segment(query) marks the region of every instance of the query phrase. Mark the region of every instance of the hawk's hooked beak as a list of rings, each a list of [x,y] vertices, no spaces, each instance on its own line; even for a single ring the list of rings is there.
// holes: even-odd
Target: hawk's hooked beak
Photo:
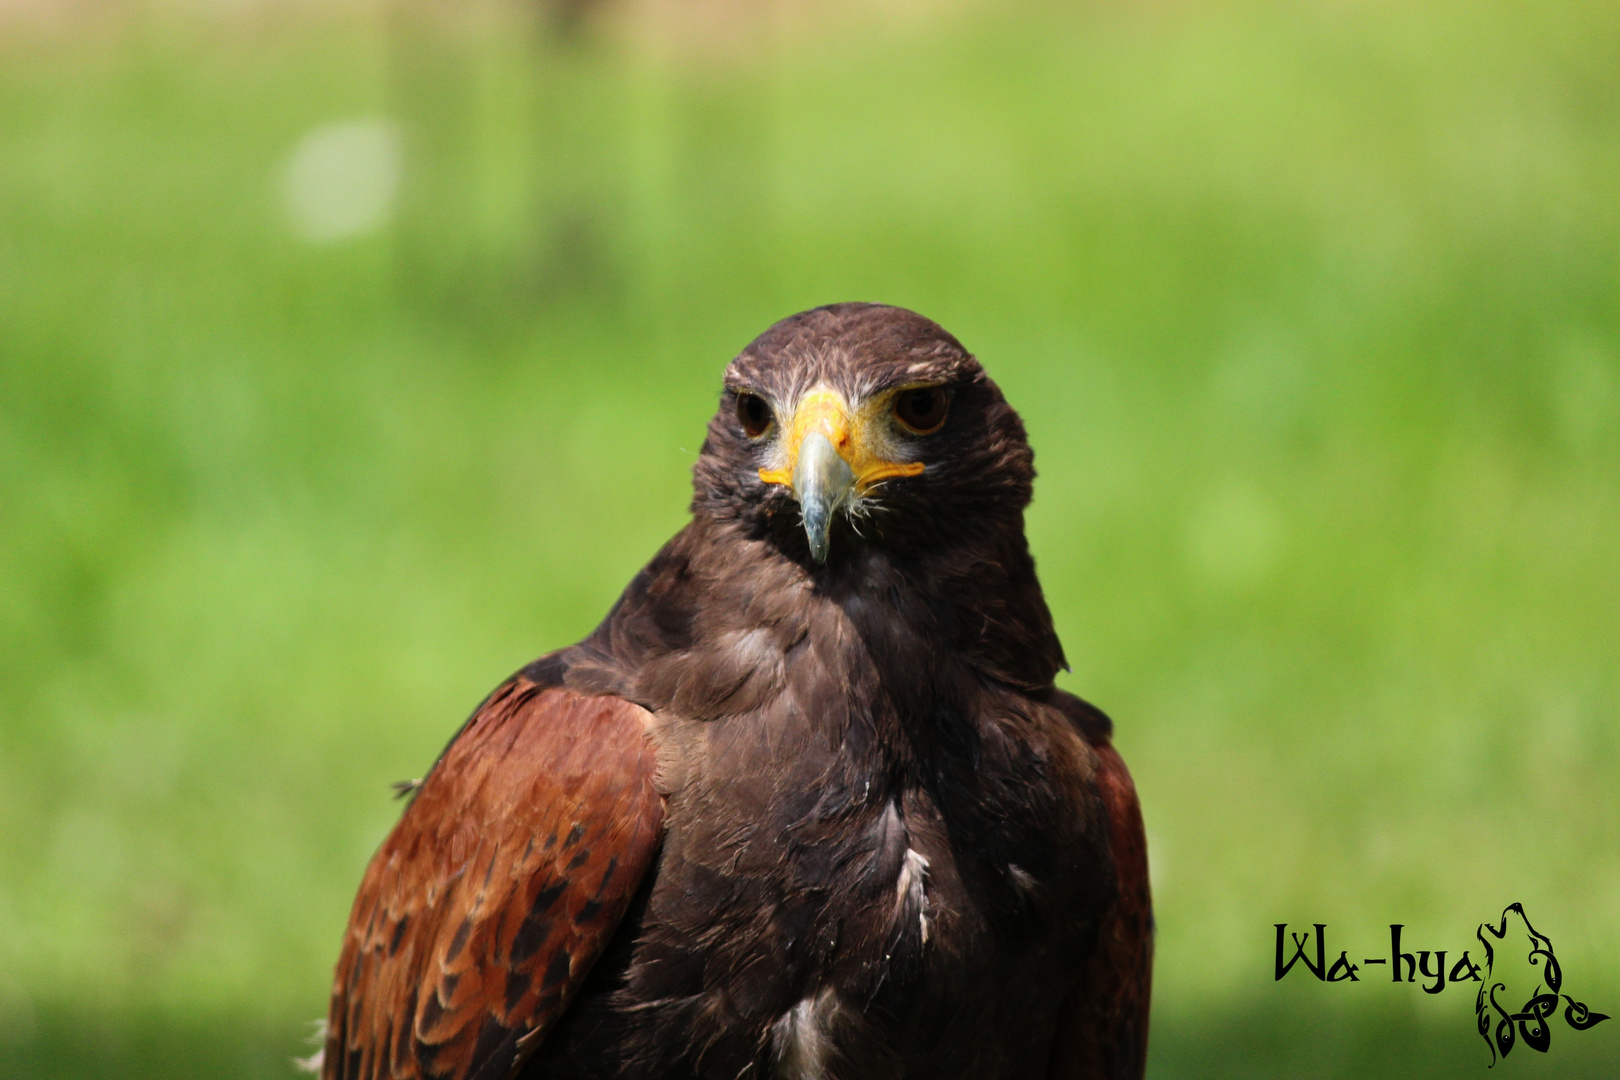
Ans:
[[[830,527],[833,513],[850,500],[854,491],[856,478],[852,468],[822,431],[810,431],[799,446],[791,482],[793,491],[801,506],[802,516],[812,556],[817,563],[824,563],[828,554]]]
[[[788,486],[799,503],[812,557],[820,564],[827,560],[833,514],[867,492],[873,484],[891,477],[916,475],[924,470],[923,462],[898,463],[887,457],[891,444],[884,415],[890,394],[865,403],[853,416],[841,394],[829,389],[816,389],[802,397],[791,419],[783,425],[782,447],[786,458],[785,467],[758,470],[763,482]]]

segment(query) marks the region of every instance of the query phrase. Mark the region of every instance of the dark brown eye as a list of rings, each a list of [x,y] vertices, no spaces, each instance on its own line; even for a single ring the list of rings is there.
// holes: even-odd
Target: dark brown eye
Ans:
[[[919,434],[930,434],[942,426],[946,417],[949,400],[946,390],[942,387],[922,387],[904,391],[897,395],[893,407],[894,414],[899,421],[912,431]]]
[[[736,406],[737,418],[748,438],[758,438],[765,432],[772,422],[772,415],[769,407],[763,398],[751,393],[743,392],[738,394]]]

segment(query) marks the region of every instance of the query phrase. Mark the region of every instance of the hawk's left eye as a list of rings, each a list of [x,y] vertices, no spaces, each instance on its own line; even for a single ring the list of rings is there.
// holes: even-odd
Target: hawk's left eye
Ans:
[[[900,393],[894,401],[893,412],[897,419],[910,430],[918,434],[930,434],[943,426],[950,398],[945,388],[936,386],[910,389]]]

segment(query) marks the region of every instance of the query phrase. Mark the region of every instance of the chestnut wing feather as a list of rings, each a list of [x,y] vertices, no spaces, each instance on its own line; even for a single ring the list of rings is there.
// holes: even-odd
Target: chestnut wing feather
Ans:
[[[622,699],[542,686],[518,676],[492,694],[445,752],[367,868],[351,914],[334,981],[322,1073],[326,1080],[496,1079],[511,1076],[544,1038],[611,937],[657,850],[664,804],[654,785],[655,751],[645,731],[650,713]]]
[[[1110,847],[1118,895],[1100,925],[1097,945],[1081,988],[1066,1004],[1055,1043],[1048,1080],[1141,1080],[1145,1073],[1152,970],[1154,929],[1144,825],[1133,779],[1110,739],[1112,724],[1099,709],[1063,692],[1058,703],[1076,724],[1093,751],[1096,764],[1094,787],[1108,814]]]

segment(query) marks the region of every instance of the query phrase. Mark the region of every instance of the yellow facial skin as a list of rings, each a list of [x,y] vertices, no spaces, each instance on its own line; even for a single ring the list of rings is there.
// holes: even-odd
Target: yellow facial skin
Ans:
[[[924,469],[923,463],[894,461],[901,448],[894,437],[889,414],[894,396],[912,387],[897,387],[866,400],[852,417],[846,400],[835,390],[819,387],[801,397],[791,419],[784,423],[778,446],[786,459],[777,468],[761,468],[758,473],[763,482],[791,487],[802,444],[812,432],[819,432],[827,439],[854,474],[856,493],[864,496],[872,486],[887,478],[919,475]]]

